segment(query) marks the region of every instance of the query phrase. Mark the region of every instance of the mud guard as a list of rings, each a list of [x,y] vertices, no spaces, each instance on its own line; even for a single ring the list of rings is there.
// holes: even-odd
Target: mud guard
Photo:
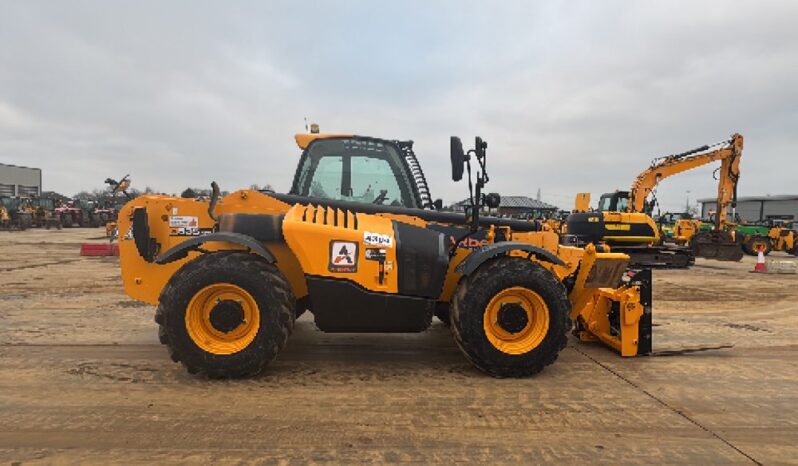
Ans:
[[[545,249],[525,243],[517,242],[502,242],[495,243],[476,249],[463,260],[456,268],[456,272],[462,275],[468,275],[475,271],[481,264],[494,257],[512,251],[523,251],[529,253],[528,257],[535,256],[538,260],[549,262],[558,265],[564,265],[564,262],[557,256]]]
[[[276,259],[274,255],[260,243],[252,237],[243,234],[230,232],[218,232],[212,234],[195,237],[181,243],[165,252],[153,261],[155,264],[164,264],[185,258],[190,251],[199,251],[201,245],[208,242],[224,242],[236,244],[247,247],[253,253],[261,257],[269,263],[275,263]]]

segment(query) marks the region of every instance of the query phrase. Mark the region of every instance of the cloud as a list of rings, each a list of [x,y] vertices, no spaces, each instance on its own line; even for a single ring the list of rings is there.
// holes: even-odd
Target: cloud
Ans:
[[[798,121],[798,32],[792,26],[798,6],[790,2],[683,2],[504,2],[500,4],[469,2],[336,3],[92,2],[53,3],[28,1],[6,4],[0,20],[0,161],[43,167],[45,188],[70,193],[101,186],[105,177],[131,173],[135,185],[171,192],[217,180],[227,189],[270,183],[283,191],[289,187],[299,152],[292,139],[308,116],[325,130],[414,140],[436,197],[451,201],[464,198],[465,188],[448,180],[448,135],[483,136],[489,141],[490,189],[509,195],[534,195],[540,186],[544,199],[568,207],[577,191],[598,193],[626,187],[654,157],[717,141],[738,130],[746,136],[740,194],[793,193],[795,165],[791,160]],[[691,199],[715,194],[710,167],[665,180],[658,194],[665,210],[682,206],[689,189]]]

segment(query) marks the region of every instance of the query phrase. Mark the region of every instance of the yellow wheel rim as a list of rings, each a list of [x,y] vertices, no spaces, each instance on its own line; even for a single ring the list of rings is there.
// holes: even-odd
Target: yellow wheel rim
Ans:
[[[258,306],[253,297],[245,290],[235,285],[227,283],[218,283],[207,286],[196,293],[187,306],[185,317],[185,323],[188,334],[194,343],[204,351],[218,355],[228,355],[236,353],[246,348],[254,339],[260,329],[260,315]]]
[[[753,245],[754,252],[765,251],[766,247],[766,243],[763,241],[755,241]]]
[[[516,355],[524,354],[536,348],[543,340],[548,332],[549,324],[549,312],[548,307],[542,297],[537,293],[529,289],[521,287],[512,287],[501,291],[493,297],[486,308],[483,318],[483,324],[486,337],[495,348],[507,354]]]

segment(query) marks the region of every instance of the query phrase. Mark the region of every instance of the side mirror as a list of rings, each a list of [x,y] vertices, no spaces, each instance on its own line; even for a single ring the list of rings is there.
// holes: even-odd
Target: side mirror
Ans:
[[[500,206],[501,198],[499,194],[497,193],[490,193],[485,196],[485,205],[490,208],[497,208]]]
[[[436,199],[433,203],[433,207],[436,209],[434,210],[442,210],[443,206],[443,200],[439,198],[440,199]]]
[[[459,137],[453,136],[450,139],[450,154],[452,174],[452,181],[461,181],[464,169],[464,162],[465,158],[462,143]]]

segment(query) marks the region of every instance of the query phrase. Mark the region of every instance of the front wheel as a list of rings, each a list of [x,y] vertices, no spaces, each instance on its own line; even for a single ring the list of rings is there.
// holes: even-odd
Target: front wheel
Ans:
[[[469,360],[479,369],[495,377],[522,377],[536,374],[556,360],[560,351],[566,346],[567,334],[571,327],[570,306],[565,288],[550,271],[527,259],[503,256],[485,263],[472,274],[461,281],[452,300],[451,323],[456,342]]]
[[[175,274],[164,289],[156,316],[156,322],[160,324],[159,338],[169,349],[172,359],[183,364],[189,372],[216,378],[236,378],[256,375],[272,360],[285,345],[294,325],[295,299],[288,282],[276,267],[251,254],[236,252],[220,252],[206,254],[188,263]]]
[[[750,255],[757,256],[760,251],[766,256],[771,252],[771,244],[769,238],[764,237],[760,236],[753,236],[745,242],[745,249]]]

